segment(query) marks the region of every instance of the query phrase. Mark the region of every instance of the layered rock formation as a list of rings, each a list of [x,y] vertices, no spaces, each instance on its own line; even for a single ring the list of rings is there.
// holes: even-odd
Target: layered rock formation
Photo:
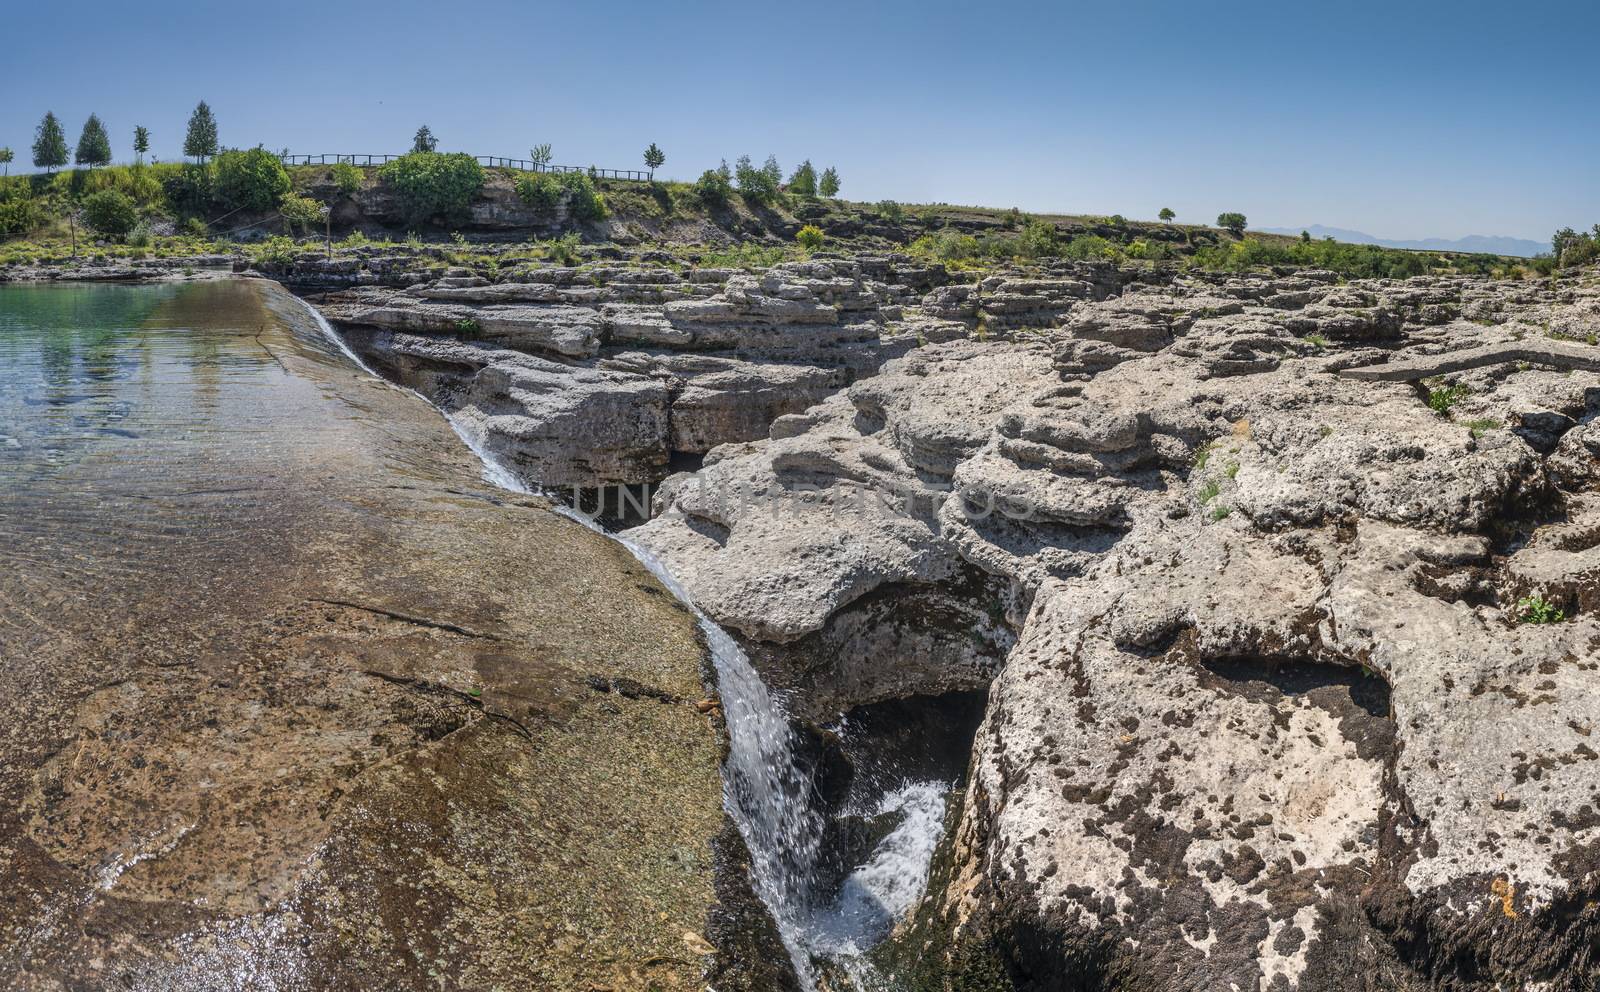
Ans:
[[[944,883],[925,902],[915,940],[938,928],[990,956],[1017,986],[1157,989],[1586,988],[1595,981],[1595,900],[1600,897],[1600,662],[1594,497],[1600,380],[1588,345],[1561,341],[1600,329],[1600,291],[1585,281],[1538,287],[1442,277],[1340,284],[1327,275],[1091,279],[1050,272],[935,288],[886,322],[889,333],[928,342],[802,413],[778,418],[768,437],[714,447],[697,473],[671,476],[657,494],[657,517],[636,530],[716,620],[744,635],[777,679],[789,678],[821,713],[872,700],[993,684]]]
[[[803,410],[879,366],[886,352],[880,331],[893,295],[889,284],[871,276],[894,276],[890,260],[873,267],[843,259],[787,263],[757,275],[738,270],[613,265],[532,268],[493,283],[460,269],[397,291],[379,287],[351,290],[321,305],[385,371],[422,390],[478,433],[486,446],[530,478],[552,486],[586,488],[659,482],[674,456],[698,456],[720,444],[764,437],[773,419]]]

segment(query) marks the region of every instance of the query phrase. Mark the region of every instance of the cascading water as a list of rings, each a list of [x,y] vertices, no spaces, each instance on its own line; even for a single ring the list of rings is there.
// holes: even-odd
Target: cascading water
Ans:
[[[942,824],[946,784],[931,782],[911,783],[884,796],[873,815],[899,815],[900,822],[876,847],[868,861],[849,876],[835,899],[819,900],[815,884],[826,824],[812,784],[797,761],[795,736],[783,701],[769,690],[736,640],[697,608],[689,595],[655,554],[623,536],[604,531],[591,519],[552,500],[553,509],[620,543],[674,595],[694,612],[712,654],[729,737],[729,752],[723,769],[724,805],[742,835],[751,856],[751,880],[754,891],[771,912],[803,988],[816,987],[815,958],[835,960],[861,989],[874,985],[872,970],[862,956],[921,896]],[[507,491],[537,496],[537,492],[501,463],[456,416],[444,414],[456,433],[481,462],[484,480]],[[302,300],[330,342],[366,373],[388,383],[346,344],[315,307]]]

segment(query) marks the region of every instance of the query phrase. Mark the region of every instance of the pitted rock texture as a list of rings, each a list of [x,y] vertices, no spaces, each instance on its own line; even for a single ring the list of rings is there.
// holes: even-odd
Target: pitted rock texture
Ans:
[[[1600,971],[1600,748],[1592,737],[1600,718],[1600,515],[1593,492],[1600,479],[1600,382],[1589,336],[1600,329],[1600,290],[1592,276],[1534,285],[1449,276],[1340,284],[1325,274],[1085,278],[1046,271],[935,288],[886,330],[960,324],[959,340],[918,332],[919,345],[805,412],[776,419],[767,438],[712,448],[699,472],[669,477],[636,539],[660,554],[709,614],[756,645],[756,657],[791,658],[801,689],[826,710],[895,693],[940,692],[983,667],[919,645],[881,646],[873,678],[846,659],[828,685],[801,644],[847,644],[864,610],[891,626],[901,617],[885,604],[951,594],[1016,636],[983,635],[994,679],[944,883],[919,910],[955,937],[991,940],[1016,987],[1164,989],[1592,988]]]

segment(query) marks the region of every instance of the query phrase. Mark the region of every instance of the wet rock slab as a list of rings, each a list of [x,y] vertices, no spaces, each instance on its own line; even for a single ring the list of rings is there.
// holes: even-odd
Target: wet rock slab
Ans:
[[[87,324],[94,308],[64,299],[66,330],[39,344],[40,375],[4,397],[13,444],[0,451],[0,540],[10,562],[0,577],[0,698],[9,714],[0,736],[0,975],[10,988],[489,988],[698,987],[713,889],[711,840],[722,828],[717,733],[698,710],[704,653],[692,617],[619,546],[527,499],[492,489],[449,426],[419,398],[366,376],[330,347],[299,303],[266,282],[223,281],[172,290],[114,334]],[[88,370],[74,383],[51,361],[64,354]],[[0,310],[15,343],[17,300],[7,296]],[[608,692],[612,684],[645,685],[649,692]]]

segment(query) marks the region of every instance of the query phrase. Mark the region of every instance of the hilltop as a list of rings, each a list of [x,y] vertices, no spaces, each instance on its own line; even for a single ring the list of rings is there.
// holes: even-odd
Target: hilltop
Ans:
[[[93,238],[98,252],[114,256],[230,251],[229,245],[285,237],[380,241],[514,243],[562,239],[620,245],[738,247],[752,262],[771,264],[799,245],[812,249],[823,244],[859,251],[901,250],[960,268],[983,268],[1018,257],[1165,264],[1234,271],[1260,267],[1316,267],[1351,277],[1401,277],[1432,272],[1517,275],[1528,262],[1504,256],[1443,251],[1415,252],[1198,225],[1090,215],[1029,214],[1014,208],[935,204],[868,203],[797,193],[774,182],[762,189],[742,189],[729,174],[709,169],[697,182],[616,180],[580,172],[537,172],[505,167],[483,167],[467,155],[413,154],[383,166],[323,165],[285,167],[271,152],[226,150],[209,163],[115,166],[0,179],[0,233],[13,239],[0,248],[0,264],[60,255],[58,245]]]

